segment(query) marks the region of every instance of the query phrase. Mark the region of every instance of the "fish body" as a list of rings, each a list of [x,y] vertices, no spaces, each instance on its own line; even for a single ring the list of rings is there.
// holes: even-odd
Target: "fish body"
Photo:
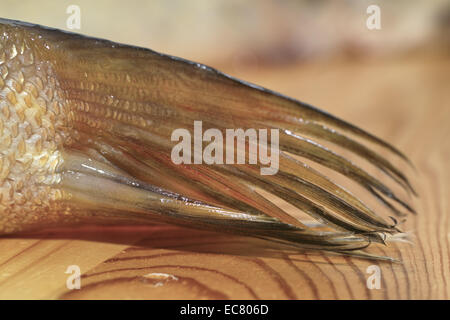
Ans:
[[[399,209],[391,205],[392,200],[408,211],[414,210],[393,193],[387,186],[344,158],[306,137],[327,140],[367,159],[410,193],[414,191],[405,175],[379,154],[350,137],[354,135],[408,161],[400,151],[378,138],[348,123],[309,105],[228,76],[207,66],[144,49],[16,21],[0,19],[0,233],[10,233],[56,225],[97,222],[136,223],[164,222],[254,236],[307,248],[340,251],[353,250],[365,247],[372,241],[381,241],[379,233],[396,233],[396,227],[374,212],[361,201],[317,171],[290,156],[286,152],[307,158],[347,175],[371,192],[396,214],[400,214]],[[280,171],[271,177],[258,174],[261,164],[219,165],[176,165],[170,158],[172,146],[171,135],[175,128],[189,128],[200,119],[207,128],[260,128],[280,130]],[[308,227],[257,193],[254,188],[261,188],[276,195],[329,226],[330,232],[324,233]]]

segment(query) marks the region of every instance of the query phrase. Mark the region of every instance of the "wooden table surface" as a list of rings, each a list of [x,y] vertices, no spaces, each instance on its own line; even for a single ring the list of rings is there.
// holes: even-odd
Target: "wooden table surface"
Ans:
[[[397,242],[370,247],[369,252],[399,258],[403,263],[383,263],[339,256],[299,252],[294,254],[260,240],[167,226],[131,227],[86,227],[79,230],[54,230],[32,235],[0,239],[0,299],[22,298],[29,299],[96,299],[100,298],[137,299],[433,299],[450,299],[449,223],[450,157],[450,58],[429,54],[415,54],[403,57],[370,59],[339,59],[278,68],[247,70],[224,69],[232,74],[318,106],[358,125],[396,145],[410,157],[417,169],[416,173],[407,171],[421,197],[412,201],[419,214],[408,218],[400,227],[410,234],[412,243]],[[72,265],[79,266],[82,274],[80,290],[70,290],[66,288],[67,268]],[[374,264],[380,267],[381,273],[381,289],[368,289],[366,283],[368,276],[367,267]]]

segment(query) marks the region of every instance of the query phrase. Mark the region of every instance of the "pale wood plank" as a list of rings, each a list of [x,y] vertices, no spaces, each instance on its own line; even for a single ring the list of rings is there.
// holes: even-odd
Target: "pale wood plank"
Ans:
[[[195,231],[171,226],[142,228],[136,230],[109,228],[103,235],[99,231],[65,232],[48,235],[46,239],[32,238],[0,239],[0,298],[121,298],[168,299],[172,298],[313,299],[450,299],[449,223],[450,137],[450,60],[446,57],[418,56],[373,60],[320,62],[273,70],[233,71],[235,75],[322,107],[390,141],[409,155],[417,168],[414,183],[421,197],[413,202],[419,214],[411,217],[401,226],[403,230],[412,232],[414,244],[392,243],[388,247],[378,246],[370,248],[370,252],[393,256],[402,260],[403,264],[376,263],[358,259],[310,253],[287,254],[283,249],[268,251],[266,242],[246,238]],[[82,290],[69,291],[64,288],[67,275],[63,273],[70,264],[79,264],[83,272]],[[372,264],[380,265],[382,275],[382,289],[369,291],[366,286],[366,268]],[[177,278],[159,278],[153,273],[166,273]]]

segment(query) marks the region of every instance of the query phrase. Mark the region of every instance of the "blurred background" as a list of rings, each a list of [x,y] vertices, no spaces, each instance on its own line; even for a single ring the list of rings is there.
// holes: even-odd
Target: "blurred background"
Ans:
[[[80,29],[74,31],[93,36],[150,48],[162,52],[213,65],[225,66],[231,70],[249,67],[256,68],[291,64],[300,60],[346,56],[384,55],[439,46],[448,48],[450,41],[450,2],[446,0],[419,1],[359,0],[330,1],[322,0],[192,0],[132,0],[122,1],[100,0],[57,1],[1,0],[1,17],[22,20],[67,30],[67,20],[71,14],[65,12],[70,5],[77,5],[80,9]],[[380,7],[381,30],[369,30],[365,24],[370,15],[366,10],[371,4]]]
[[[414,160],[426,155],[416,147],[420,139],[426,146],[436,133],[448,148],[434,148],[433,153],[448,150],[450,133],[442,124],[450,122],[450,2],[446,0],[369,0],[346,0],[342,1],[314,0],[185,0],[113,1],[109,0],[31,1],[0,0],[1,16],[44,25],[128,44],[140,46],[209,65],[239,78],[271,89],[316,106],[357,125],[394,144]],[[320,169],[338,182],[349,183],[333,172]],[[362,164],[372,174],[381,178],[380,173],[369,166]],[[375,5],[379,12],[373,11]]]

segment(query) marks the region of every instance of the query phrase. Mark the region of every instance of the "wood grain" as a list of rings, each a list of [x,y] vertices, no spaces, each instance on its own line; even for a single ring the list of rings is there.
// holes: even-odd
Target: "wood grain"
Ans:
[[[53,299],[176,299],[180,298],[195,299],[450,299],[449,223],[450,159],[450,60],[444,56],[418,54],[390,59],[321,61],[282,69],[237,71],[224,69],[237,76],[314,104],[358,125],[396,145],[408,155],[416,166],[416,173],[405,167],[421,197],[412,201],[419,214],[408,218],[400,227],[411,234],[413,244],[398,242],[373,246],[368,251],[373,253],[392,256],[404,262],[399,264],[382,263],[340,256],[319,254],[312,252],[293,252],[261,240],[186,229],[171,226],[127,227],[86,227],[79,230],[54,230],[32,235],[11,237],[0,239],[0,298]],[[70,265],[79,265],[82,273],[81,290],[67,290],[65,269]],[[374,264],[381,268],[381,289],[367,289],[367,267]]]

